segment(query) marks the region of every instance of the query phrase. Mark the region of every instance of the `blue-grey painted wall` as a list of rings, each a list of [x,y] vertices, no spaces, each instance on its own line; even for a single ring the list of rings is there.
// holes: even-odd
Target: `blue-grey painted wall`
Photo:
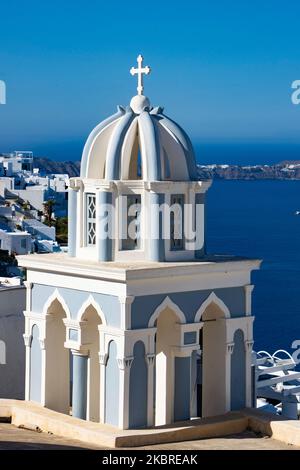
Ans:
[[[231,410],[238,410],[244,408],[246,403],[246,365],[245,363],[246,357],[244,341],[244,333],[240,329],[235,332],[234,337],[234,347],[233,352],[231,358]]]
[[[195,291],[154,295],[142,296],[137,296],[132,304],[132,328],[134,329],[147,327],[151,315],[167,296],[185,313],[187,323],[193,323],[196,313],[201,305],[207,298],[211,294],[212,290],[203,290],[201,291]],[[226,305],[229,309],[232,317],[245,316],[245,293],[243,287],[236,287],[234,288],[228,288],[214,289],[213,291]]]
[[[197,333],[193,331],[191,332],[185,332],[184,335],[184,344],[186,345],[196,343],[197,335]]]
[[[148,384],[147,375],[147,367],[145,355],[145,347],[143,341],[138,341],[134,346],[133,354],[134,358],[133,362],[131,366],[130,375],[129,404],[129,428],[143,427],[147,426],[147,388]]]
[[[174,409],[174,420],[176,421],[185,420],[190,418],[190,405],[191,395],[190,391],[191,375],[191,364],[190,357],[175,357],[175,386]]]
[[[58,287],[58,291],[68,306],[71,313],[72,318],[76,318],[81,305],[87,300],[91,293],[98,304],[105,315],[108,326],[120,327],[120,305],[118,297],[109,295],[71,289]],[[47,300],[53,293],[56,287],[39,284],[34,284],[32,290],[32,311],[41,313]]]
[[[32,329],[32,338],[30,356],[31,356],[30,361],[30,400],[37,402],[41,402],[41,382],[42,362],[41,351],[39,339],[39,330],[37,325],[34,325]]]
[[[118,426],[119,416],[119,369],[117,361],[117,346],[115,342],[111,341],[109,345],[108,352],[108,358],[106,366],[105,396],[105,422],[112,425]]]

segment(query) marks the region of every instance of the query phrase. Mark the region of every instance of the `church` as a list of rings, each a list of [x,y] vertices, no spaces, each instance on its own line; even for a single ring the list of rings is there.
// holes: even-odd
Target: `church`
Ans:
[[[232,256],[208,255],[206,251],[205,228],[205,198],[211,182],[198,180],[196,160],[192,144],[185,131],[144,95],[144,79],[151,69],[143,64],[143,56],[129,72],[138,80],[137,93],[126,107],[118,106],[117,112],[98,124],[91,132],[84,146],[79,177],[70,179],[68,210],[68,253],[37,254],[18,257],[19,265],[27,269],[25,312],[26,380],[25,398],[46,407],[79,418],[127,429],[165,425],[197,417],[215,416],[252,405],[251,357],[253,342],[253,317],[251,313],[251,271],[258,268],[261,262]]]

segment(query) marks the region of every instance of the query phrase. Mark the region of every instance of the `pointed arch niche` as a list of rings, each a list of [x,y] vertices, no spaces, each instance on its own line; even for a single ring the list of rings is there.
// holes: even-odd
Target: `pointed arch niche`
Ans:
[[[228,356],[226,339],[227,337],[227,330],[226,319],[230,318],[230,311],[223,301],[222,301],[213,291],[200,307],[195,316],[195,322],[203,321],[203,327],[200,333],[200,346],[202,353],[197,364],[199,381],[198,379],[197,394],[198,414],[203,417],[218,415],[226,412],[228,405],[228,373],[230,373],[230,365],[228,366]]]
[[[44,309],[44,314],[46,315],[45,346],[45,375],[44,394],[45,406],[49,408],[62,413],[69,414],[71,403],[70,391],[71,387],[71,378],[70,367],[71,363],[69,350],[64,347],[66,335],[66,331],[64,323],[64,319],[71,318],[70,312],[64,300],[56,289],[46,303]]]
[[[90,297],[84,302],[79,311],[78,318],[82,326],[82,336],[81,336],[83,347],[88,349],[87,395],[86,412],[86,419],[92,421],[99,422],[100,418],[100,375],[99,354],[100,350],[99,329],[99,325],[106,325],[106,322],[104,314],[99,306],[92,296],[88,296]]]
[[[144,175],[144,167],[142,159],[142,146],[138,123],[136,118],[132,123],[129,129],[124,142],[122,151],[121,172],[121,178],[124,180],[139,180],[143,179]]]
[[[173,352],[173,348],[180,346],[180,330],[175,326],[178,324],[186,323],[185,315],[175,303],[167,296],[162,303],[156,308],[149,321],[148,326],[157,328],[155,340],[155,397],[154,401],[155,415],[155,426],[168,424],[174,421],[175,371],[175,361]]]

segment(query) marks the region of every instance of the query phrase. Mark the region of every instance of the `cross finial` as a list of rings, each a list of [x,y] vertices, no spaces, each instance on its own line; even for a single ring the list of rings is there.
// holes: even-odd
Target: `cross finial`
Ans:
[[[143,74],[147,75],[150,74],[151,70],[149,66],[142,67],[143,60],[143,57],[144,56],[140,55],[137,58],[138,66],[137,68],[133,67],[130,70],[131,75],[138,75],[138,85],[137,87],[138,95],[143,95],[143,88],[144,90],[143,83]]]

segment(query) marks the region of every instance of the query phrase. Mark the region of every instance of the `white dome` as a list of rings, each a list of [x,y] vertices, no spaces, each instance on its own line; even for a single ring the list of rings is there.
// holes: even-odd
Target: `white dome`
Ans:
[[[91,132],[84,147],[81,165],[81,177],[86,178],[113,180],[131,180],[142,179],[146,181],[159,181],[163,180],[182,181],[197,180],[197,171],[194,153],[189,137],[175,122],[163,114],[163,109],[159,107],[152,108],[148,98],[142,95],[137,95],[132,98],[130,106],[126,108],[119,106],[117,113],[102,122]]]

